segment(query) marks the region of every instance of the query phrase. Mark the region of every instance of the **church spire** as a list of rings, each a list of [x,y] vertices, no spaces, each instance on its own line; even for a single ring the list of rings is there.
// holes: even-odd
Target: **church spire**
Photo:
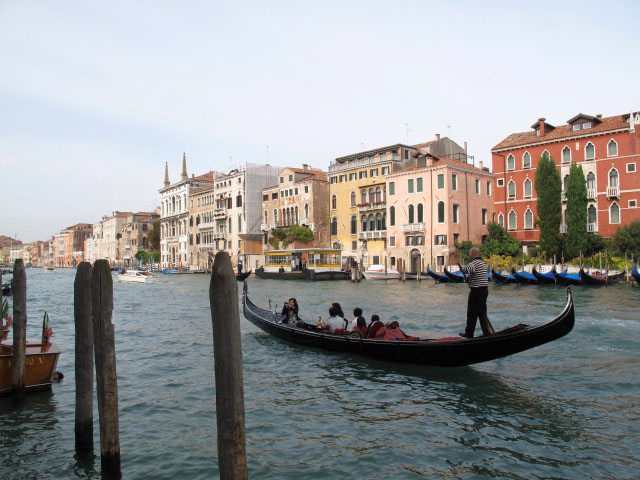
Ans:
[[[164,187],[168,187],[170,185],[168,167],[168,165],[169,164],[165,163],[165,170],[164,183]]]
[[[181,180],[187,180],[188,178],[186,163],[186,155],[183,151],[183,162],[182,167]]]

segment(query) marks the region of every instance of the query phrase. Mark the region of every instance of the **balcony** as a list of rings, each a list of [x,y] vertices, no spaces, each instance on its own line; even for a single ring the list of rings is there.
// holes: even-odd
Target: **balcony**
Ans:
[[[215,208],[213,212],[214,218],[221,218],[225,217],[227,213],[227,209],[225,208]]]
[[[594,189],[587,189],[587,198],[591,200],[595,200],[596,198],[596,190]]]
[[[383,230],[378,230],[380,231],[375,231],[359,232],[358,235],[358,239],[361,240],[382,239],[387,237],[387,232]]]
[[[378,164],[382,162],[395,161],[400,161],[400,156],[397,152],[396,154],[389,153],[381,155],[348,161],[341,163],[332,161],[329,167],[329,173],[336,173],[348,170],[357,169]]]
[[[306,217],[301,217],[299,221],[300,225],[309,225],[309,219]]]
[[[226,239],[227,232],[217,232],[215,233],[213,233],[213,239],[215,240],[222,239],[222,240]]]
[[[597,224],[595,223],[588,223],[587,226],[587,232],[592,233],[597,232]]]
[[[263,224],[265,223],[261,224],[261,231],[269,231],[275,228],[276,228],[276,224],[272,223],[273,224]]]
[[[617,186],[611,186],[607,187],[607,198],[611,199],[612,198],[619,198],[619,187]]]
[[[403,224],[402,227],[402,232],[408,233],[409,232],[424,232],[425,228],[424,223],[411,223],[409,224]]]
[[[560,225],[560,233],[564,233],[563,234],[567,232],[567,226],[565,223],[564,225]]]
[[[202,231],[209,230],[215,228],[216,224],[216,222],[203,222],[199,224],[199,230]]]
[[[386,207],[386,201],[381,201],[379,202],[374,202],[363,204],[359,204],[358,207],[359,212],[365,212],[383,209],[387,208]]]
[[[163,237],[162,240],[164,240],[168,243],[173,243],[178,242],[178,236],[174,236],[176,235],[172,236]]]
[[[216,244],[214,243],[202,243],[198,245],[199,250],[214,250],[216,246]]]

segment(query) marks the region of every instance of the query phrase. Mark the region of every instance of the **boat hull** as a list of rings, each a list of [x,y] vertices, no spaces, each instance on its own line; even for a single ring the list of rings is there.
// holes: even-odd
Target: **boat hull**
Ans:
[[[511,273],[515,279],[516,283],[521,284],[530,285],[534,285],[538,283],[536,277],[531,273],[524,271],[517,272],[514,268]]]
[[[350,273],[341,271],[327,271],[317,272],[310,269],[306,269],[302,271],[286,272],[266,272],[262,267],[255,270],[255,277],[262,279],[287,280],[299,280],[322,281],[345,280],[350,279]]]
[[[538,281],[538,284],[555,284],[557,283],[555,278],[553,275],[553,271],[546,273],[541,273],[537,271],[535,267],[532,270],[532,274],[535,276]]]
[[[50,390],[60,351],[56,345],[50,344],[27,344],[26,353],[25,387],[27,391]],[[10,395],[12,387],[12,346],[2,344],[0,347],[0,396]]]
[[[450,283],[464,283],[465,279],[463,275],[451,272],[445,267],[444,272],[447,277],[448,278]]]
[[[491,271],[492,277],[495,282],[499,284],[516,283],[516,280],[514,276],[510,274],[509,275],[505,275],[492,269]]]
[[[397,271],[392,271],[388,270],[386,273],[383,271],[369,271],[365,270],[363,273],[363,277],[368,280],[397,280],[401,277]]]
[[[438,283],[450,283],[449,278],[445,275],[439,274],[430,270],[430,269],[429,265],[427,268],[427,272],[426,273]]]
[[[247,278],[249,277],[252,272],[252,270],[249,270],[249,271],[241,273],[235,275],[236,280],[239,281],[243,281]]]
[[[583,268],[580,268],[579,274],[582,284],[593,286],[605,286],[617,283],[620,279],[623,274],[615,275],[602,275],[597,276],[590,274],[586,273]]]
[[[567,286],[577,286],[581,284],[580,276],[576,274],[560,273],[553,271],[554,276],[559,284]]]
[[[259,328],[273,336],[289,342],[309,347],[314,347],[329,351],[351,353],[387,361],[443,367],[457,367],[489,361],[526,350],[560,338],[572,330],[575,320],[572,296],[569,289],[567,295],[567,303],[561,314],[553,320],[538,327],[518,326],[486,337],[482,336],[469,339],[454,338],[448,339],[414,340],[387,340],[365,339],[352,335],[336,334],[324,331],[308,330],[280,323],[282,316],[257,307],[247,298],[246,285],[243,297],[243,311],[246,318]]]
[[[640,272],[639,272],[637,267],[637,263],[635,263],[632,270],[631,274],[632,276],[638,284],[639,286],[640,284]]]

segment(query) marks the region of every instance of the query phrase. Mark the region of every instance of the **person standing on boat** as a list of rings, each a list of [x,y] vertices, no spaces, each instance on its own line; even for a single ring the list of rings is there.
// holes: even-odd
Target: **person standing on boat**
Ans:
[[[470,251],[471,261],[464,267],[459,264],[460,269],[467,277],[470,290],[468,300],[466,330],[459,335],[464,338],[473,338],[476,325],[478,318],[480,319],[480,325],[484,335],[489,335],[495,332],[487,315],[488,279],[488,269],[487,265],[481,258],[479,248],[473,247]]]

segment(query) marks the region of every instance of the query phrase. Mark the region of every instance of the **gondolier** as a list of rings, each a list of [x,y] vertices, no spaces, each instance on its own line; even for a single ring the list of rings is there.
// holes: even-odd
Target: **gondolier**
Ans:
[[[459,335],[464,338],[473,338],[477,320],[479,318],[482,331],[485,336],[493,334],[494,330],[488,318],[487,313],[488,281],[488,268],[486,264],[480,256],[480,252],[477,247],[473,247],[470,251],[471,262],[464,267],[459,265],[461,271],[468,276],[468,282],[470,290],[468,299],[467,318],[466,330]]]

